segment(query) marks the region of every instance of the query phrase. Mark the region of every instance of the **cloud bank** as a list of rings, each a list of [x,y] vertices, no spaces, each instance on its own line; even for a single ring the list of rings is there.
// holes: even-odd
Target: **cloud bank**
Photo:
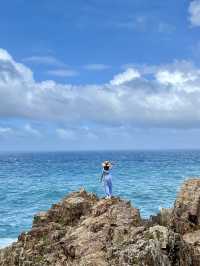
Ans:
[[[70,84],[60,84],[53,81],[47,81],[39,82],[35,81],[32,71],[23,64],[16,62],[7,51],[0,49],[0,119],[11,118],[24,119],[30,119],[36,121],[49,121],[61,125],[56,133],[63,137],[71,137],[73,133],[61,129],[71,125],[92,125],[117,126],[145,127],[152,128],[156,127],[165,128],[200,128],[200,70],[191,63],[186,61],[178,62],[174,62],[170,65],[160,66],[150,75],[141,74],[137,69],[130,68],[115,76],[112,80],[105,84],[101,85],[90,85],[74,86]],[[31,126],[27,126],[26,129],[31,132],[37,134]]]
[[[190,18],[189,16],[190,21],[193,26],[200,26],[200,0],[193,0],[195,1],[191,1],[189,8],[189,12]]]

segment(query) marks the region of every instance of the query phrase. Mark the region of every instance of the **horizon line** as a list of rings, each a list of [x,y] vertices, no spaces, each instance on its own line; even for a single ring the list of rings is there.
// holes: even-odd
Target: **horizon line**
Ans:
[[[153,152],[160,151],[158,152],[167,151],[200,151],[200,148],[153,148],[147,148],[145,149],[87,149],[83,149],[77,150],[79,149],[61,150],[52,150],[54,149],[46,150],[8,150],[4,150],[0,151],[0,154],[5,153],[63,153],[82,152]]]

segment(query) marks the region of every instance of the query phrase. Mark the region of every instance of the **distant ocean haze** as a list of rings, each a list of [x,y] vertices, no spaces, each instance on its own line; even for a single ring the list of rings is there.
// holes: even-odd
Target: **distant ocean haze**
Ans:
[[[100,197],[104,196],[103,187],[99,180],[101,173],[101,163],[105,160],[110,160],[113,164],[112,174],[113,182],[113,191],[114,195],[130,200],[135,207],[139,208],[142,216],[147,217],[158,212],[160,207],[170,207],[173,203],[175,199],[177,191],[184,179],[190,176],[200,176],[200,151],[191,151],[138,151],[82,152],[16,153],[0,153],[0,246],[2,247],[12,242],[22,231],[26,231],[31,227],[33,215],[40,211],[46,210],[54,203],[70,192],[78,190],[82,187],[91,192],[95,193]]]

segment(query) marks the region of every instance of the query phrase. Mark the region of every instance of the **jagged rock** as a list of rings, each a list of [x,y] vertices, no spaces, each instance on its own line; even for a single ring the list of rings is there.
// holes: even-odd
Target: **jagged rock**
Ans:
[[[109,265],[128,265],[151,266],[176,266],[174,265],[188,266],[193,265],[193,258],[192,251],[189,245],[186,245],[179,234],[175,233],[164,226],[159,226],[157,225],[144,230],[137,232],[136,230],[135,234],[131,234],[129,241],[120,248],[111,258],[111,260],[113,256],[113,262]]]
[[[200,179],[195,178],[197,179],[190,179],[183,183],[183,184],[175,202],[174,207],[171,218],[171,225],[174,229],[175,231],[180,233],[182,234],[196,230],[199,227],[200,223]]]
[[[171,220],[172,212],[173,210],[170,208],[162,208],[157,215],[152,215],[148,221],[147,219],[147,223],[152,224],[152,225],[156,224],[164,226],[170,225],[169,224]]]
[[[9,247],[0,250],[0,266],[23,266],[27,265],[42,266],[50,265],[55,266],[126,266],[130,265],[141,266],[199,266],[200,262],[198,245],[199,231],[189,233],[182,235],[179,231],[179,225],[175,228],[173,216],[180,214],[179,218],[185,217],[187,210],[184,206],[194,206],[190,201],[193,197],[191,193],[185,190],[190,189],[197,194],[199,182],[193,182],[189,181],[190,186],[183,186],[184,193],[180,193],[178,197],[173,210],[161,210],[160,214],[147,221],[141,219],[139,210],[131,206],[130,202],[125,201],[118,198],[113,198],[109,200],[103,199],[98,199],[95,195],[82,190],[71,194],[60,202],[54,205],[46,212],[41,212],[34,216],[33,224],[32,228],[29,232],[23,233],[18,237],[18,241]],[[198,218],[198,211],[194,211]]]
[[[194,250],[194,256],[198,259],[196,260],[200,261],[200,230],[195,231],[190,233],[187,233],[184,235],[183,236],[184,241],[187,243],[188,243],[193,246]]]

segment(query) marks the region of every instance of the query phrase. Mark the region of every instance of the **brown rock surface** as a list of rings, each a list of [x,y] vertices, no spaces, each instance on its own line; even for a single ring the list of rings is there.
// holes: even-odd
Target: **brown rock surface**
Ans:
[[[191,232],[199,228],[200,222],[200,179],[194,178],[196,179],[190,179],[184,182],[179,193],[175,202],[174,207],[172,214],[171,226],[174,227],[175,231],[180,233],[183,234],[187,232]]]
[[[60,202],[54,205],[46,212],[42,212],[34,217],[32,229],[29,232],[23,233],[18,237],[18,241],[9,247],[0,250],[0,265],[5,266],[24,266],[28,265],[41,266],[53,265],[54,266],[107,266],[126,266],[130,265],[145,266],[200,266],[200,260],[199,254],[200,250],[200,231],[198,230],[199,220],[199,208],[198,201],[200,186],[200,180],[196,179],[185,182],[178,196],[173,209],[162,210],[160,214],[149,220],[141,220],[139,211],[135,208],[131,206],[129,202],[124,201],[119,198],[113,198],[109,200],[99,199],[94,195],[83,190],[71,194]],[[190,214],[196,216],[195,223],[190,221]]]

